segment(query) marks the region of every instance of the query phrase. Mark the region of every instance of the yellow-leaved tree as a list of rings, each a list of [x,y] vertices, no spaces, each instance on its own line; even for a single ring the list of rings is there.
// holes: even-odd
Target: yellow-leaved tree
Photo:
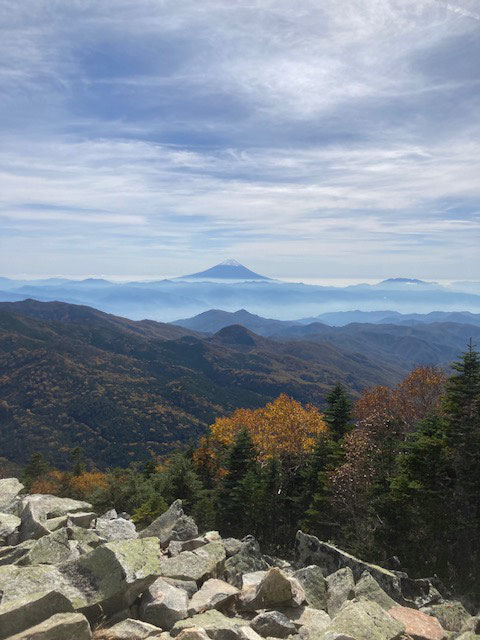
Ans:
[[[264,462],[271,458],[286,460],[299,461],[312,451],[320,434],[329,431],[324,418],[317,408],[311,405],[305,406],[283,393],[277,399],[258,409],[238,409],[229,417],[218,418],[210,428],[209,434],[201,440],[196,456],[197,462],[205,464],[217,457],[217,453],[232,445],[238,432],[244,429],[248,430],[257,451],[259,461]]]

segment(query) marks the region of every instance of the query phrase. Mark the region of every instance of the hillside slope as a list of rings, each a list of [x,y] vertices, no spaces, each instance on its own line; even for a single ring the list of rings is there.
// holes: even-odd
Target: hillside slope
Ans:
[[[328,390],[340,379],[354,394],[367,385],[397,382],[407,369],[382,359],[375,361],[362,354],[347,353],[331,344],[315,344],[299,340],[277,342],[248,333],[242,328],[227,328],[215,336],[203,339],[190,334],[165,340],[168,331],[186,331],[147,321],[134,322],[75,305],[27,301],[0,306],[0,451],[10,461],[25,462],[33,451],[55,451],[58,460],[67,460],[69,448],[81,444],[89,458],[101,466],[112,464],[121,465],[148,456],[150,450],[161,454],[200,435],[216,416],[228,413],[239,407],[258,407],[284,391],[302,402],[321,403]]]

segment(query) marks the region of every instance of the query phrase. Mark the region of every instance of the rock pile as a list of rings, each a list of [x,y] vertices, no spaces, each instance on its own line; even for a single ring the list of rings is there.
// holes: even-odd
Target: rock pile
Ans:
[[[128,518],[113,511],[98,517],[88,503],[46,495],[22,495],[23,486],[15,479],[0,480],[0,640],[142,640],[148,638],[187,640],[269,640],[289,638],[296,640],[480,640],[480,619],[469,614],[460,602],[451,600],[441,584],[431,579],[413,580],[401,571],[391,571],[360,560],[312,536],[297,532],[293,562],[263,556],[255,538],[222,539],[216,531],[199,535],[195,522],[184,514],[179,500],[141,533]]]

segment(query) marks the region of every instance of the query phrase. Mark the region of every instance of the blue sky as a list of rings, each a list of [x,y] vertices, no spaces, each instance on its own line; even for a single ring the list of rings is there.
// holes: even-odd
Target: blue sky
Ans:
[[[0,225],[0,274],[5,275],[171,275],[193,272],[232,256],[259,272],[278,277],[375,278],[398,276],[434,278],[480,278],[480,6],[477,0],[201,0],[0,0]]]

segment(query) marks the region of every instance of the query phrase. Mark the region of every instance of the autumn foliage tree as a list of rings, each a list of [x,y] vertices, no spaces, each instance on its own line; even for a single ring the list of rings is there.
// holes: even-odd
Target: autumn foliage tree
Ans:
[[[313,451],[318,436],[327,431],[327,426],[323,416],[317,407],[309,405],[305,407],[285,394],[281,394],[277,399],[263,407],[255,410],[245,409],[240,409],[234,412],[232,416],[219,418],[215,422],[210,428],[208,443],[211,451],[229,447],[234,443],[238,433],[244,429],[248,430],[257,454],[258,461],[264,463],[269,459],[274,458],[281,460],[300,461]],[[200,446],[200,456],[209,456],[204,447],[207,441],[203,440]]]

